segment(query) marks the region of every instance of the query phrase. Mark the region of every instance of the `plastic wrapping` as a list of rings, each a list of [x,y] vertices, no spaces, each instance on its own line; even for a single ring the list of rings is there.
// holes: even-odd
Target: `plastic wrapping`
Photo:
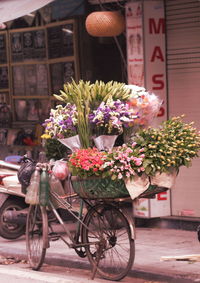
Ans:
[[[30,184],[27,188],[27,192],[25,198],[25,202],[28,204],[35,205],[39,203],[39,195],[40,177],[40,173],[38,168],[36,168],[36,169],[32,175],[31,177]]]
[[[68,138],[58,139],[61,143],[70,149],[71,149],[72,153],[73,152],[77,149],[81,148],[81,145],[80,140],[78,135],[76,135]]]
[[[101,135],[95,138],[94,139],[94,140],[95,145],[100,152],[102,150],[107,151],[112,150],[113,147],[116,140],[118,136],[119,135]]]
[[[18,171],[18,179],[21,185],[22,189],[22,193],[26,193],[26,190],[30,183],[30,180],[32,175],[35,170],[36,166],[36,163],[32,160],[28,158],[24,158],[22,161],[21,165]]]
[[[150,184],[148,176],[145,174],[141,175],[143,176],[134,176],[134,179],[132,180],[130,179],[126,180],[125,184],[128,191],[132,200],[134,200],[136,198],[145,191],[146,191]]]
[[[127,85],[126,87],[130,89],[131,93],[128,102],[130,108],[134,109],[137,114],[138,114],[138,118],[134,121],[133,127],[139,126],[141,127],[145,127],[151,124],[153,120],[157,115],[159,111],[162,104],[162,100],[156,95],[153,93],[148,92],[145,88],[140,87],[133,85]]]
[[[55,164],[52,170],[53,175],[60,180],[64,180],[69,174],[69,168],[68,170],[67,162],[62,160],[57,160],[55,163]]]
[[[59,179],[57,178],[52,174],[51,176],[50,174],[49,181],[50,189],[51,193],[50,195],[54,193],[55,193],[57,197],[57,194],[59,198],[59,196],[64,196],[65,194],[64,188],[63,187]],[[51,200],[56,208],[60,208],[58,207],[64,208],[66,207],[62,207],[62,206],[60,202],[56,199],[56,197],[52,197]]]
[[[154,177],[153,175],[151,178],[151,183],[152,185],[156,185],[160,187],[164,187],[169,189],[173,187],[175,183],[177,175],[177,173],[178,173],[176,169],[172,170],[169,171],[171,172],[161,172],[163,173],[157,172]]]

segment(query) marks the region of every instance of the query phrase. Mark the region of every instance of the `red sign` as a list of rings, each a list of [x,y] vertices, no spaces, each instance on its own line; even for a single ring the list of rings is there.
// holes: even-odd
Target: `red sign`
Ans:
[[[158,123],[167,118],[166,107],[167,100],[166,89],[166,63],[165,40],[165,27],[164,10],[164,6],[163,1],[157,1],[154,0],[150,1],[145,1],[143,6],[144,28],[144,34],[145,42],[144,46],[145,80],[146,84],[145,86],[148,91],[151,91],[159,96],[163,102],[162,106],[158,115]]]

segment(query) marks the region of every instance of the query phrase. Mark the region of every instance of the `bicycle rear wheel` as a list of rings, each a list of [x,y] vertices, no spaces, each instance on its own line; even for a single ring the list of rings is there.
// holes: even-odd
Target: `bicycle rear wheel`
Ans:
[[[89,211],[84,220],[85,225],[87,225],[88,229],[83,226],[82,229],[82,240],[85,245],[86,243],[85,249],[89,260],[94,269],[105,279],[110,280],[120,280],[126,276],[131,268],[134,260],[135,254],[135,245],[134,241],[131,236],[131,231],[129,223],[123,213],[117,208],[111,205],[101,205],[101,204],[94,207]],[[89,245],[86,244],[90,243]]]
[[[33,270],[39,270],[43,263],[45,258],[46,250],[49,246],[48,241],[48,220],[47,215],[46,208],[39,205],[32,205],[29,207],[29,211],[27,216],[26,231],[26,244],[28,260],[30,265]]]

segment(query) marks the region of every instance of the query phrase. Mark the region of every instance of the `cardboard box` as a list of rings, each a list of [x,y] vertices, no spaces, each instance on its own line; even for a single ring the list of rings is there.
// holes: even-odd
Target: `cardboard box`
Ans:
[[[170,201],[170,192],[168,189],[168,191],[157,194],[155,198],[153,199],[151,199],[141,198],[135,201],[133,209],[135,217],[146,218],[160,217],[165,216],[170,216],[171,214]]]

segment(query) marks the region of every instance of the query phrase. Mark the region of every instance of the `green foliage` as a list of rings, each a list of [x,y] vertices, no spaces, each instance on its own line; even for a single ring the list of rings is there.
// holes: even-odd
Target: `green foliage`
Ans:
[[[193,123],[188,124],[183,122],[182,117],[174,117],[162,123],[162,125],[158,128],[150,128],[142,130],[136,134],[134,140],[137,144],[138,147],[144,148],[145,159],[143,163],[144,168],[147,175],[154,175],[156,171],[164,172],[168,172],[172,167],[177,169],[181,166],[185,166],[189,167],[193,158],[198,156],[198,152],[200,148],[200,136],[198,131],[193,127]]]
[[[48,160],[52,159],[57,160],[64,158],[67,153],[67,148],[57,140],[55,139],[47,139],[45,142],[45,150],[46,156]]]

